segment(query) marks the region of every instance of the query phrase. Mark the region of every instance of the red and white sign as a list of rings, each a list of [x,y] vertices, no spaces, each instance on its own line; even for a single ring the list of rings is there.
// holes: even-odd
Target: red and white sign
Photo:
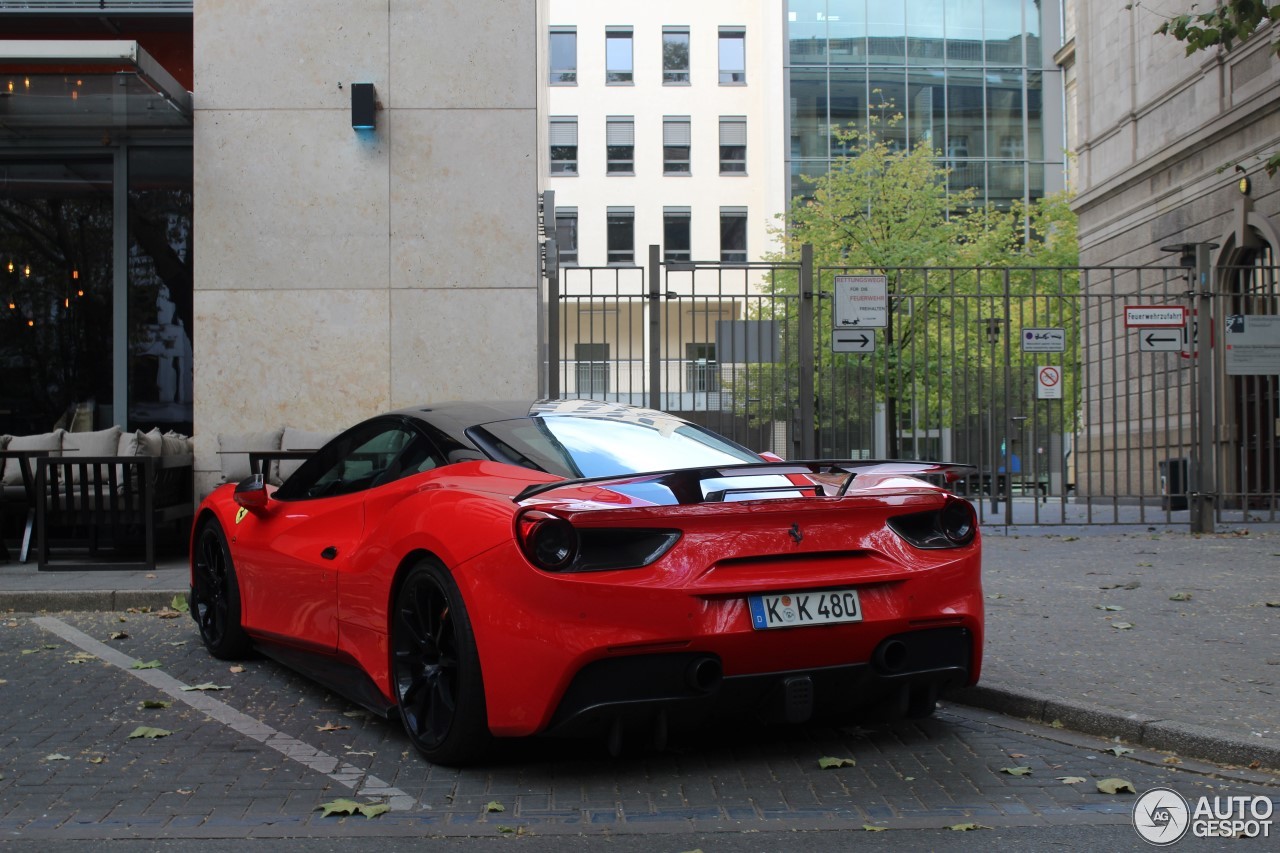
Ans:
[[[1037,399],[1062,399],[1063,395],[1062,386],[1062,374],[1060,366],[1042,366],[1037,369]]]
[[[1151,305],[1147,306],[1125,306],[1125,328],[1142,327],[1182,327],[1186,324],[1187,310],[1185,306],[1171,305]]]

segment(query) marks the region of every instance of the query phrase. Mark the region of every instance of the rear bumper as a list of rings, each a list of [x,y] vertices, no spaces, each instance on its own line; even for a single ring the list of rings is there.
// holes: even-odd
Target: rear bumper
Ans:
[[[957,627],[913,631],[891,635],[880,642],[868,662],[813,669],[723,676],[718,655],[696,652],[634,655],[593,661],[577,671],[545,731],[552,735],[591,736],[606,734],[620,725],[629,729],[684,727],[719,715],[750,715],[764,722],[802,722],[817,718],[834,717],[923,715],[931,711],[940,692],[969,684],[975,653],[973,632]]]

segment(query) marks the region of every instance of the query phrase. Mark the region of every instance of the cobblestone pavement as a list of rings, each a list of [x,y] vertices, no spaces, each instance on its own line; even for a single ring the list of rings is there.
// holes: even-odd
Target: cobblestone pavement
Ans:
[[[951,705],[930,720],[869,728],[717,729],[683,739],[664,752],[609,759],[597,743],[538,741],[514,743],[499,764],[461,770],[432,766],[413,753],[398,725],[372,717],[269,661],[255,658],[236,668],[207,656],[188,616],[165,618],[158,613],[78,613],[3,616],[0,632],[0,839],[69,841],[95,838],[204,839],[395,836],[616,838],[697,833],[802,833],[806,830],[926,830],[974,822],[993,838],[1016,827],[1124,826],[1131,821],[1133,796],[1099,793],[1099,779],[1123,777],[1140,792],[1161,784],[1185,794],[1265,795],[1280,806],[1280,779],[1262,772],[1220,768],[979,711]],[[339,798],[387,804],[392,810],[375,818],[324,816],[318,807]],[[822,770],[823,757],[853,759],[853,766]],[[130,737],[141,726],[170,732],[160,737]]]

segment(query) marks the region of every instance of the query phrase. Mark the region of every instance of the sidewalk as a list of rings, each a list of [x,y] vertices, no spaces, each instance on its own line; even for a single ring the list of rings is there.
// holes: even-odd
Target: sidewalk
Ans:
[[[1280,769],[1280,605],[1280,568],[1280,526],[1256,525],[1230,533],[1196,536],[1159,527],[998,528],[984,531],[987,625],[984,673],[980,684],[953,699],[1004,713],[1210,761]],[[169,559],[154,571],[36,572],[34,564],[0,563],[0,611],[121,610],[130,607],[161,607],[188,590],[186,563]]]

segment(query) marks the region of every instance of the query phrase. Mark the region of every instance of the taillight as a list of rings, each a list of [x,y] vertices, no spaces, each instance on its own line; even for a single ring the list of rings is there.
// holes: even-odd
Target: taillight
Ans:
[[[518,521],[519,541],[526,556],[536,567],[549,571],[563,571],[571,566],[578,552],[578,539],[576,531],[568,521],[543,511],[529,511],[522,514]]]
[[[592,572],[640,568],[652,564],[666,553],[680,538],[680,531],[619,527],[591,527],[575,528],[568,520],[541,510],[525,510],[517,517],[516,526],[518,544],[528,560],[536,567],[545,571],[569,573]]]
[[[977,535],[977,519],[973,508],[969,502],[958,498],[947,497],[945,505],[940,509],[892,517],[887,522],[891,529],[914,546],[924,549],[938,549],[962,547],[971,543]]]

